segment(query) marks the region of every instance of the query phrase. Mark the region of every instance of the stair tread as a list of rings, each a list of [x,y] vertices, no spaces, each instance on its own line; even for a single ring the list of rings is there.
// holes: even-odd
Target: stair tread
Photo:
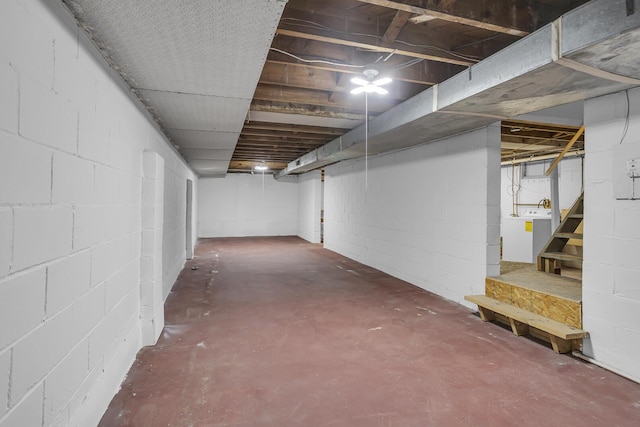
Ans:
[[[583,219],[584,218],[584,214],[582,213],[572,213],[567,215],[568,218],[579,218]]]
[[[561,252],[541,252],[540,257],[544,258],[555,259],[563,261],[581,261],[583,260],[582,256]]]
[[[561,238],[581,239],[583,239],[583,234],[579,233],[567,232],[557,232],[559,233],[555,233],[554,237]]]

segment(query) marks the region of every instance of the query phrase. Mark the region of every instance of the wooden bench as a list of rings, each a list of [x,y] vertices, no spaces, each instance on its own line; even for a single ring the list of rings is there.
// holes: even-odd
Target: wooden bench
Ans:
[[[530,333],[530,327],[542,332],[547,336],[553,348],[556,353],[566,353],[572,351],[572,342],[588,336],[588,332],[580,329],[569,326],[559,322],[491,298],[484,295],[468,295],[463,298],[468,301],[478,305],[480,316],[483,321],[492,321],[496,319],[496,313],[501,315],[507,318],[513,332],[517,336],[522,336]]]

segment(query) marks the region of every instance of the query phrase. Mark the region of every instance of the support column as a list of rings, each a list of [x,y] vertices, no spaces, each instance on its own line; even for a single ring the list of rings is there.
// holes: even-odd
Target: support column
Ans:
[[[144,151],[143,156],[142,209],[141,218],[142,222],[141,251],[140,311],[142,341],[142,345],[152,345],[156,343],[164,326],[164,307],[162,287],[163,266],[162,261],[163,251],[164,175],[164,159],[156,152]]]
[[[561,215],[559,205],[559,184],[558,167],[554,167],[550,175],[550,195],[552,216],[551,221],[551,232],[554,233],[557,229],[561,221]]]

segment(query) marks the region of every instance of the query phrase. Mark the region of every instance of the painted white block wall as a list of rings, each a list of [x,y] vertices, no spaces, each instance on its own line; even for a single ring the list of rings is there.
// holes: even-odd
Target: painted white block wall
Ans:
[[[321,172],[317,170],[299,176],[298,181],[298,228],[297,232],[298,236],[312,243],[320,243],[321,237],[321,227],[322,191]]]
[[[463,300],[464,295],[484,293],[485,276],[499,274],[500,156],[499,126],[493,126],[405,150],[369,158],[368,179],[365,179],[364,160],[358,159],[329,166],[325,169],[325,247],[451,300],[472,307]]]
[[[571,207],[582,191],[582,158],[568,158],[563,160],[558,164],[559,172],[559,193],[560,209],[567,209]],[[519,203],[537,203],[544,198],[550,199],[550,178],[546,177],[538,177],[533,179],[527,178],[520,180],[520,191],[518,194]],[[509,218],[512,212],[512,172],[514,172],[516,184],[518,175],[520,172],[520,166],[515,165],[515,170],[512,171],[512,166],[501,166],[501,216]],[[516,212],[521,216],[528,207],[523,206],[516,208]],[[545,171],[549,167],[552,161],[547,161],[544,165]]]
[[[196,180],[191,170],[172,149],[160,131],[130,96],[121,79],[107,66],[60,2],[16,0],[0,1],[0,185],[0,324],[0,426],[96,425],[141,346],[140,321],[140,280],[142,204],[142,157],[144,150],[153,151],[164,159],[165,188],[163,209],[166,230],[162,255],[164,263],[163,286],[168,290],[183,263],[185,250],[185,180]]]
[[[628,114],[628,129],[622,144],[634,145],[640,152],[640,89],[628,91],[629,106],[625,92],[586,101],[585,107],[586,145],[585,170],[585,209],[583,283],[583,326],[591,335],[585,342],[584,352],[598,361],[640,381],[640,365],[638,357],[640,353],[640,200],[616,200],[614,193],[614,169],[626,166],[616,157],[616,150],[620,149]]]
[[[276,181],[271,174],[257,174],[229,174],[224,178],[203,178],[199,180],[198,203],[198,225],[199,237],[233,237],[296,235],[298,219],[298,194],[297,183],[284,180]]]

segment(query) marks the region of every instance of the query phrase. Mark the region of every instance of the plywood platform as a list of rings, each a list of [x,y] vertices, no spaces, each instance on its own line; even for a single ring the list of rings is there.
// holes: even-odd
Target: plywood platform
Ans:
[[[574,278],[536,271],[535,266],[526,266],[508,270],[499,276],[486,278],[485,294],[489,297],[495,299],[576,328],[582,328],[582,312],[581,308],[582,290],[581,281]]]

